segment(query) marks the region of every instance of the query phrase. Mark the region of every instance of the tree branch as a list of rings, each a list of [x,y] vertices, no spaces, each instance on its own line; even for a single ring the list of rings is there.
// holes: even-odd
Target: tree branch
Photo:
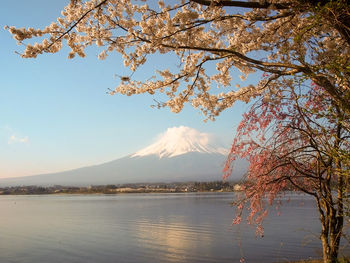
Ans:
[[[103,0],[103,1],[95,6],[91,9],[84,13],[69,29],[65,31],[57,38],[53,41],[52,41],[50,45],[43,50],[49,50],[56,42],[61,40],[65,35],[69,34],[69,32],[73,30],[81,21],[82,20],[91,12],[96,9],[101,7],[103,5],[109,1],[107,0]]]
[[[236,7],[245,8],[251,8],[249,9],[256,8],[261,8],[265,9],[270,8],[277,10],[282,9],[287,9],[291,8],[291,3],[273,3],[265,1],[261,2],[248,2],[240,1],[220,0],[216,1],[208,0],[191,0],[191,2],[194,2],[203,5],[208,6],[212,5],[217,6]]]

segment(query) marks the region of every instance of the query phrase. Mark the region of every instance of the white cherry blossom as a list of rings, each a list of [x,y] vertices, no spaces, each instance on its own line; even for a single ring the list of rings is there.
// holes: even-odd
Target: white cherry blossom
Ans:
[[[140,80],[131,78],[121,82],[109,94],[119,93],[129,95],[144,93],[164,93],[169,99],[157,105],[170,107],[172,111],[179,112],[186,103],[190,103],[212,119],[222,111],[231,106],[238,100],[248,102],[268,87],[272,90],[277,90],[282,83],[279,79],[289,77],[304,82],[311,81],[322,87],[334,100],[337,104],[350,112],[350,90],[349,86],[350,74],[350,8],[347,1],[309,1],[287,0],[251,1],[215,0],[159,1],[157,5],[154,1],[106,0],[71,0],[62,12],[62,16],[43,29],[6,27],[19,44],[26,45],[21,57],[34,58],[43,53],[55,53],[61,50],[64,43],[71,49],[67,57],[71,59],[76,56],[85,57],[85,47],[95,45],[101,49],[98,59],[105,59],[109,52],[121,52],[125,66],[135,71],[148,62],[149,56],[163,54],[174,54],[178,57],[180,66],[177,70],[161,68],[153,75]],[[254,86],[248,84],[238,88],[234,85],[240,83],[233,76],[238,69],[240,76],[243,81],[252,74],[264,74],[259,83]],[[41,43],[34,43],[37,37],[45,37]]]

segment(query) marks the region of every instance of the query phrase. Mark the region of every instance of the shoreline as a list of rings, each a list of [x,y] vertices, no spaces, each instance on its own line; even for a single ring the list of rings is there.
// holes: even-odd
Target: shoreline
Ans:
[[[297,261],[289,261],[286,263],[323,263],[323,259],[321,258],[317,259],[308,259]],[[341,256],[339,257],[337,262],[342,263],[349,263],[350,261],[350,257],[347,257]]]
[[[135,192],[115,193],[59,193],[39,194],[11,194],[3,195],[5,194],[0,194],[0,199],[2,195],[3,196],[111,196],[126,195],[141,194],[139,195],[146,194],[144,195],[151,194],[149,195],[156,194],[205,194],[226,193],[234,193],[234,191],[230,192],[229,191],[225,192],[215,191],[202,191],[200,192]]]
[[[144,193],[180,193],[213,192],[235,192],[240,190],[240,185],[236,183],[230,182],[215,181],[213,182],[198,182],[176,183],[129,184],[119,185],[95,185],[79,187],[77,186],[63,186],[59,185],[43,187],[45,186],[24,186],[0,187],[0,195],[41,195],[48,194],[46,195],[55,194],[113,194]]]

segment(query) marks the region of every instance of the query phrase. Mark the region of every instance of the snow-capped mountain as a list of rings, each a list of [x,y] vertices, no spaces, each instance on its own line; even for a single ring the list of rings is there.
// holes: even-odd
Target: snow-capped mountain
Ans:
[[[130,156],[135,157],[139,157],[151,155],[156,155],[160,158],[168,157],[172,157],[184,154],[191,152],[206,153],[214,153],[226,155],[228,154],[228,150],[221,147],[218,147],[213,144],[213,138],[210,134],[206,133],[202,133],[192,128],[182,126],[178,127],[168,128],[168,130],[160,136],[156,142]]]
[[[98,185],[113,184],[159,182],[211,181],[222,180],[222,171],[227,154],[227,150],[216,145],[213,136],[188,127],[181,126],[170,128],[158,138],[153,144],[128,156],[98,165],[90,166],[72,170],[55,173],[16,178],[0,179],[0,186],[29,185],[62,185],[75,186]],[[237,179],[241,178],[245,171],[247,166],[246,162],[238,162],[235,166],[235,173],[231,179]]]

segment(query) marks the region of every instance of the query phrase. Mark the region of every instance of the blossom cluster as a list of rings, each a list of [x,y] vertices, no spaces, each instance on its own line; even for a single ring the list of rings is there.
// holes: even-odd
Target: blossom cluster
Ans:
[[[335,207],[328,207],[329,203],[338,204],[341,211],[343,204],[332,199],[343,198],[348,186],[350,151],[350,116],[338,108],[327,94],[323,92],[322,88],[313,83],[307,88],[287,79],[286,80],[278,95],[271,95],[272,99],[266,100],[263,95],[244,116],[240,124],[224,169],[224,176],[228,178],[234,169],[234,161],[238,158],[246,159],[250,162],[241,195],[237,201],[237,214],[233,224],[241,223],[243,210],[246,206],[249,212],[247,219],[251,224],[256,224],[258,233],[262,234],[262,223],[267,214],[268,207],[274,204],[287,191],[295,191],[308,194],[316,198],[321,214],[325,214]],[[333,196],[332,192],[338,191],[338,197]]]
[[[124,78],[111,94],[119,93],[129,95],[144,93],[164,93],[168,99],[157,106],[167,106],[174,112],[180,112],[186,102],[197,108],[210,118],[214,118],[224,110],[230,107],[238,100],[248,102],[261,94],[267,87],[277,90],[280,84],[277,80],[284,76],[298,76],[311,79],[321,86],[323,77],[328,79],[326,90],[334,95],[335,99],[344,100],[343,91],[350,92],[348,76],[339,69],[349,67],[349,47],[331,23],[312,15],[313,7],[296,0],[272,0],[267,8],[248,8],[243,10],[236,7],[219,5],[220,1],[187,1],[183,0],[170,4],[160,0],[157,5],[154,1],[106,0],[72,0],[62,12],[62,16],[44,29],[6,27],[18,42],[25,45],[22,57],[31,59],[44,52],[54,53],[60,50],[64,42],[71,48],[67,58],[73,59],[76,55],[84,57],[86,46],[95,45],[101,49],[98,59],[104,59],[112,52],[118,52],[122,55],[125,65],[133,72],[146,63],[150,55],[170,53],[178,57],[180,66],[174,71],[159,64],[159,70],[145,80],[136,80],[129,78]],[[257,71],[268,73],[270,78],[264,78],[256,85],[235,86],[236,79],[234,75],[238,71],[242,80]],[[35,37],[45,37],[41,43],[24,43],[24,41]],[[267,100],[270,95],[265,94]]]

